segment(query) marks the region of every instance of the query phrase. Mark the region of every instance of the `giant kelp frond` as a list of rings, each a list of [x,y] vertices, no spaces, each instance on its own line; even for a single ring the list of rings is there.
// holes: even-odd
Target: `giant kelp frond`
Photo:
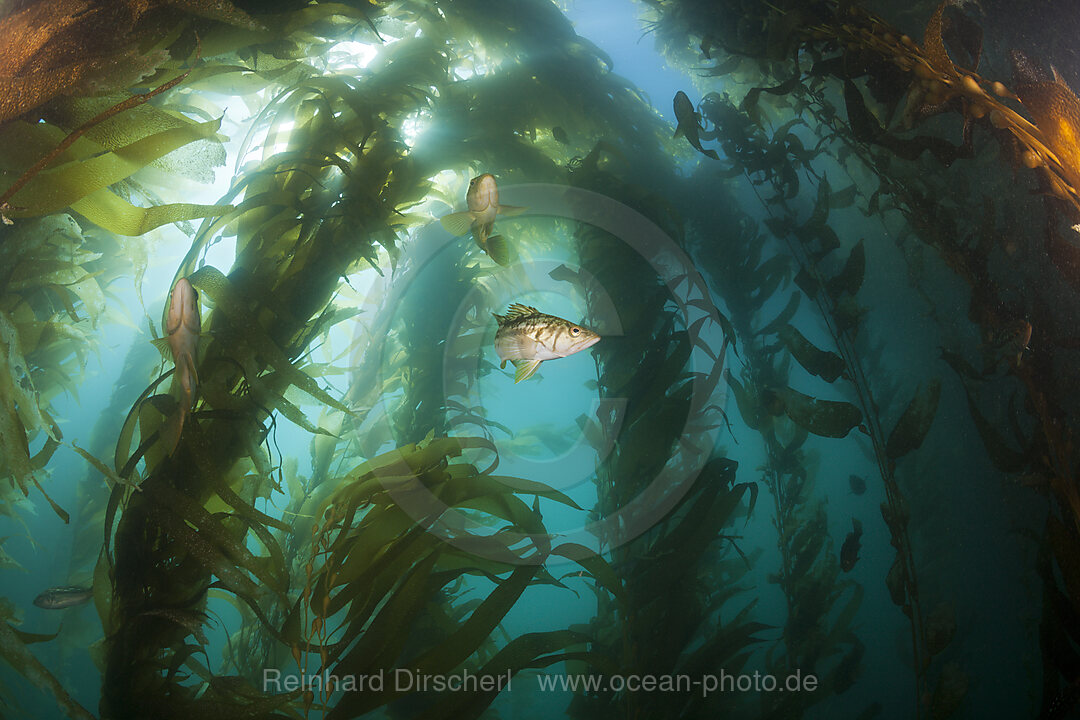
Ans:
[[[545,650],[523,648],[493,657],[490,651],[481,652],[494,629],[530,584],[555,582],[542,567],[549,553],[581,555],[553,548],[538,514],[514,494],[524,481],[500,478],[467,463],[446,462],[467,448],[495,449],[488,441],[476,438],[434,438],[424,443],[406,446],[367,461],[336,482],[329,496],[306,503],[299,512],[317,519],[311,529],[311,556],[304,567],[304,589],[286,619],[282,630],[305,674],[327,670],[338,676],[391,673],[399,669],[423,673],[449,673],[464,665],[478,672],[485,657],[491,658],[482,670],[488,673],[494,662],[502,673],[559,662],[563,657],[557,651],[585,640],[581,636],[551,634]],[[415,630],[464,577],[486,578],[495,587],[457,627],[426,638]],[[387,686],[384,691],[348,694],[333,706],[332,717],[354,717],[396,700],[404,693]],[[433,717],[476,717],[494,696],[470,692],[448,704],[451,695],[431,698]],[[486,516],[504,528],[486,537],[455,534],[453,516],[466,512],[479,527]],[[528,491],[555,498],[560,495],[535,483]],[[469,706],[469,712],[451,709],[455,703]]]

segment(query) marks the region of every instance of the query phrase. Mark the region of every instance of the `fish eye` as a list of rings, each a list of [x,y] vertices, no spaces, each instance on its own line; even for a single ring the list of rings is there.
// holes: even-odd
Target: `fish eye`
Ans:
[[[581,330],[577,327],[572,327],[570,331],[572,335],[576,336],[580,334]]]

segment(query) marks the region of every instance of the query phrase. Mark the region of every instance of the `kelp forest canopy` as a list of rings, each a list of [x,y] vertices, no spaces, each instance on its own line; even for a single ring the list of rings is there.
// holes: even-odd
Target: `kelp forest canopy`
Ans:
[[[1072,717],[1080,707],[1080,257],[1080,80],[1074,13],[1067,2],[782,0],[650,0],[623,4],[685,83],[650,98],[601,47],[574,30],[575,2],[462,0],[328,3],[288,0],[0,0],[0,59],[0,645],[0,717],[142,718],[567,717],[583,718]],[[545,363],[538,376],[517,384],[494,353],[495,314],[531,295],[556,300],[603,338],[589,352]],[[624,692],[613,686],[539,693],[536,675],[702,677],[723,672],[815,677],[812,693]],[[508,211],[495,221],[512,259],[496,265],[480,229],[453,240],[436,220],[464,207],[470,178],[494,174]],[[513,686],[418,692],[398,686],[267,685],[266,672],[310,678],[472,674],[513,679]],[[30,607],[33,566],[63,561],[62,584],[85,587],[94,607],[72,624]],[[123,338],[114,384],[103,394],[95,375]],[[570,488],[562,475],[583,447],[586,481]],[[541,447],[554,462],[518,462]],[[558,375],[586,367],[585,382]]]

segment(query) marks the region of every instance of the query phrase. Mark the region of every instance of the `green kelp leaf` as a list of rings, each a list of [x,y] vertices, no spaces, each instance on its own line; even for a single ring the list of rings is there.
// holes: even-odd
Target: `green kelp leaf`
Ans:
[[[834,299],[846,292],[851,295],[856,295],[861,287],[865,273],[865,253],[864,240],[860,239],[850,252],[843,268],[837,275],[825,283],[827,293]]]
[[[26,647],[19,638],[14,628],[5,622],[0,622],[0,653],[15,670],[44,692],[52,695],[65,715],[76,720],[94,720],[94,716],[90,713],[69,695],[62,685],[37,659]]]
[[[785,388],[777,391],[784,403],[784,411],[792,421],[816,435],[839,438],[844,437],[862,420],[862,412],[852,404],[841,401],[822,400],[808,396],[789,388]]]
[[[0,570],[19,570],[25,572],[27,571],[5,551],[2,546],[5,541],[9,539],[8,537],[0,538]],[[4,616],[0,613],[0,619]]]
[[[924,391],[920,388],[901,416],[888,439],[886,447],[886,454],[891,459],[897,459],[920,447],[933,423],[940,397],[941,387],[940,379],[934,378]]]
[[[201,120],[208,121],[223,114],[223,110],[216,106],[211,113],[188,105],[161,107],[155,104],[144,102],[89,127],[83,136],[102,146],[95,152],[116,150],[140,139],[168,129],[198,123],[182,113],[187,112],[201,116]],[[224,166],[227,156],[224,146],[216,140],[199,140],[152,162],[150,166],[172,175],[178,175],[209,185],[214,179],[214,168]],[[46,120],[60,127],[69,128],[79,127],[127,99],[127,94],[116,94],[66,98],[64,102],[50,104],[41,110]],[[214,107],[203,98],[188,95],[184,98],[190,103],[206,103],[208,107]],[[195,72],[187,74],[185,85],[190,88]],[[163,81],[168,70],[163,70],[157,77]],[[197,66],[196,71],[204,67],[217,68],[215,64]]]
[[[795,283],[807,296],[812,298],[816,296],[821,286],[817,279],[813,276],[804,268],[801,268],[794,278]]]
[[[484,478],[476,478],[485,484],[481,485],[489,492],[511,492],[530,495],[536,495],[547,498],[565,505],[579,511],[585,511],[574,500],[560,491],[556,490],[545,484],[520,478],[505,476],[488,476]]]
[[[335,409],[348,414],[353,414],[341,401],[333,397],[320,386],[316,380],[291,362],[263,329],[250,322],[251,318],[237,316],[243,305],[238,294],[229,281],[220,271],[212,266],[206,265],[188,277],[190,283],[198,289],[204,291],[215,302],[215,307],[230,316],[236,325],[246,331],[248,341],[256,352],[288,381],[315,399]]]
[[[191,142],[215,137],[220,124],[218,120],[167,130],[137,141],[115,151],[77,162],[71,162],[40,172],[12,197],[10,205],[24,209],[10,212],[12,217],[23,217],[45,215],[63,210],[85,197],[128,177],[156,159]]]
[[[5,376],[0,382],[0,397],[5,404],[13,403],[24,427],[31,433],[43,429],[53,440],[60,440],[59,434],[53,423],[46,422],[42,414],[29,366],[22,351],[17,330],[6,313],[0,311],[0,375]]]
[[[760,632],[774,628],[762,623],[748,620],[750,612],[757,602],[755,598],[732,619],[726,623],[706,642],[682,662],[680,671],[695,676],[709,672],[709,668],[723,667],[732,669],[735,665],[731,660],[748,647],[766,640],[755,635]]]
[[[369,627],[341,660],[337,667],[341,674],[369,674],[380,669],[390,668],[398,658],[410,633],[409,629],[423,612],[431,597],[430,578],[439,555],[439,548],[434,548],[424,559],[407,570],[403,580],[394,592],[388,594],[384,603]],[[348,712],[347,717],[353,717],[378,705],[369,705],[376,699],[365,693],[347,693],[337,706],[337,710]],[[351,632],[360,633],[354,623]],[[364,708],[356,713],[355,708]]]
[[[823,177],[818,186],[817,191],[817,196],[814,209],[811,215],[805,224],[806,227],[815,228],[826,226],[830,208],[831,187],[826,177]]]
[[[784,325],[776,332],[784,345],[800,365],[810,373],[821,378],[827,382],[831,383],[845,374],[846,367],[843,359],[834,352],[821,350],[807,340],[799,330],[790,325]]]
[[[603,557],[585,546],[575,543],[563,543],[553,549],[551,554],[568,558],[574,561],[588,572],[598,584],[609,592],[621,602],[625,601],[625,593],[622,583],[612,567]]]
[[[277,373],[249,380],[253,398],[259,403],[269,408],[276,410],[291,422],[309,433],[335,437],[333,433],[321,426],[317,427],[310,422],[299,407],[280,394],[271,389],[272,384],[268,378],[273,378]]]
[[[497,652],[477,673],[485,676],[498,677],[514,676],[522,670],[540,668],[570,660],[584,661],[601,672],[612,674],[620,672],[617,661],[597,651],[558,652],[567,648],[595,646],[595,641],[591,636],[570,630],[553,631],[523,634],[513,639]],[[500,692],[499,688],[471,692],[448,692],[421,714],[415,720],[475,720],[481,717]]]
[[[25,632],[16,628],[12,628],[16,635],[23,644],[33,644],[50,641],[56,638],[59,634],[59,630],[51,634],[45,634]]]
[[[163,225],[223,215],[235,209],[230,205],[203,205],[184,203],[176,203],[147,207],[136,207],[108,189],[102,189],[88,195],[71,204],[71,209],[81,214],[92,222],[119,235],[130,236],[138,236]]]
[[[24,427],[13,404],[3,401],[0,405],[0,443],[6,468],[14,477],[17,484],[24,494],[27,492],[27,482],[32,476],[33,471]],[[0,374],[0,387],[6,376]]]
[[[729,385],[733,390],[740,413],[745,423],[752,429],[757,430],[763,426],[764,418],[756,394],[752,396],[750,392],[738,381],[730,371],[725,371],[725,377]]]
[[[110,489],[119,484],[126,485],[136,490],[139,489],[137,485],[121,477],[103,462],[87,451],[79,446],[76,442],[72,442],[70,447],[80,455],[92,466],[100,472],[109,483]]]
[[[764,335],[777,332],[783,326],[790,322],[798,310],[801,303],[802,294],[795,291],[792,295],[787,304],[780,314],[761,329],[754,334],[759,335]]]
[[[7,621],[14,625],[22,624],[23,620],[23,611],[6,597],[0,596],[0,622]]]
[[[536,574],[539,566],[518,566],[506,580],[499,583],[470,616],[468,620],[440,645],[414,661],[413,666],[419,670],[436,674],[448,672],[467,659],[491,634],[516,603]]]

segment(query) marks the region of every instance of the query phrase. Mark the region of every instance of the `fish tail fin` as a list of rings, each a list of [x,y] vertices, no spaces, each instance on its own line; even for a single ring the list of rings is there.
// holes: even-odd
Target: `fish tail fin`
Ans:
[[[681,137],[685,136],[685,131],[681,123],[676,127],[671,139],[677,139]]]
[[[447,231],[456,236],[466,235],[470,230],[475,220],[474,214],[470,211],[463,211],[447,215],[440,218],[440,223]]]
[[[494,235],[488,237],[482,246],[484,250],[494,262],[501,266],[508,266],[510,263],[510,251],[509,246],[504,238],[500,235]]]
[[[857,537],[861,536],[862,532],[862,525],[861,521],[856,518],[853,518],[853,530],[856,536]]]
[[[530,361],[514,361],[516,369],[515,376],[515,384],[524,381],[533,375],[541,364],[542,360],[534,360]]]

